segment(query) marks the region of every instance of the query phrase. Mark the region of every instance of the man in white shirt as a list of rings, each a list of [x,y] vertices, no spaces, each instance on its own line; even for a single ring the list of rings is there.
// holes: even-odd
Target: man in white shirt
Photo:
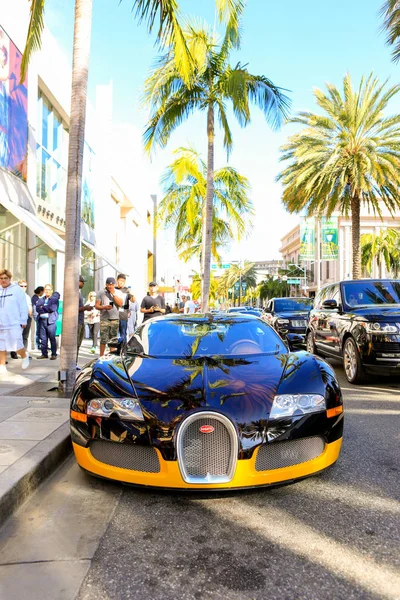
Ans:
[[[184,310],[184,314],[194,314],[196,309],[196,306],[194,302],[188,297],[185,303]]]

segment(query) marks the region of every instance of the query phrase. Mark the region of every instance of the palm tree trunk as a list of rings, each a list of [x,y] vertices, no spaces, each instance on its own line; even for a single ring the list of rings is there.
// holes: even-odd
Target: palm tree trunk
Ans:
[[[214,186],[214,108],[211,103],[208,108],[207,121],[207,136],[208,140],[207,163],[207,173],[206,200],[203,207],[202,224],[202,312],[208,312],[210,285],[211,250],[212,238],[212,220],[213,208]]]
[[[81,232],[81,196],[87,89],[92,13],[92,0],[75,0],[75,14],[72,83],[71,108],[69,138],[68,171],[66,204],[65,267],[64,277],[63,328],[60,367],[62,374],[60,385],[64,391],[71,392],[74,384],[76,373],[79,291],[78,281],[80,268]]]
[[[353,279],[360,279],[362,274],[361,267],[361,255],[360,232],[360,197],[357,190],[352,197],[351,202],[352,224],[352,268],[353,272],[352,275]]]

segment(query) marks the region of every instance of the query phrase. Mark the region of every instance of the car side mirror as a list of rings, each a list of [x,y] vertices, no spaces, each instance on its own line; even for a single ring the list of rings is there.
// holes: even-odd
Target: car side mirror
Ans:
[[[126,345],[126,343],[122,339],[115,337],[108,342],[109,349],[110,348],[115,348],[109,353],[116,355],[121,355],[122,352]]]
[[[322,304],[322,308],[330,310],[337,309],[338,307],[337,301],[333,299],[326,299],[328,300],[324,300]]]
[[[286,341],[289,347],[289,349],[294,351],[299,349],[303,349],[305,344],[304,336],[298,334],[292,333],[288,333],[286,336]]]

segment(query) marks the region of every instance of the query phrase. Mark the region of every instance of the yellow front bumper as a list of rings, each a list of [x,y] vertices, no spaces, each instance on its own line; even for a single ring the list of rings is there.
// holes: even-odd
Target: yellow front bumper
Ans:
[[[73,444],[76,460],[81,467],[91,473],[106,478],[132,484],[153,487],[187,489],[224,489],[263,486],[284,482],[304,477],[323,470],[336,462],[340,452],[342,438],[336,441],[326,445],[322,454],[316,458],[298,465],[266,471],[256,471],[255,465],[258,448],[251,459],[245,460],[238,460],[234,476],[230,482],[217,484],[194,484],[186,483],[182,478],[177,461],[165,461],[157,449],[160,465],[160,473],[148,473],[125,469],[105,464],[95,459],[88,448],[84,448],[76,444]]]

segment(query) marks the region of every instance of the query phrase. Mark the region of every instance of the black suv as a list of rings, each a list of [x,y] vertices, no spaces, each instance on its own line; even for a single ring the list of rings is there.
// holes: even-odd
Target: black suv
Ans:
[[[310,314],[306,342],[308,351],[325,357],[342,358],[346,377],[350,383],[359,383],[365,379],[367,373],[400,374],[400,281],[388,279],[349,280],[324,286],[316,296],[313,309]]]
[[[305,341],[305,337],[310,311],[312,308],[314,299],[301,297],[284,297],[280,298],[274,298],[269,301],[265,313],[266,320],[285,340],[288,334],[298,334],[300,343]]]

